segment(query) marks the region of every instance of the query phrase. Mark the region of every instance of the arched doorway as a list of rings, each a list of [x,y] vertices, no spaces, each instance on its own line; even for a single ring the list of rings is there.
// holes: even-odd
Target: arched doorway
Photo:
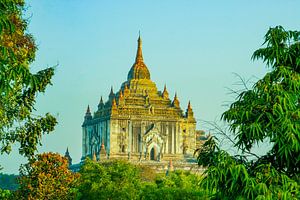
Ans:
[[[157,160],[157,151],[155,147],[153,147],[150,152],[150,160]]]

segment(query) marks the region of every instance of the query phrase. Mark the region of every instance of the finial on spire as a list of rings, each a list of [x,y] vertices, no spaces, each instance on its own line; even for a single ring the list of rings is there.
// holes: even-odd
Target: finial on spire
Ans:
[[[179,108],[180,107],[180,103],[177,97],[177,92],[175,92],[175,94],[172,104],[173,106]]]
[[[142,47],[142,42],[140,34],[140,32],[139,30],[138,45],[136,57],[136,63],[139,62],[143,62]]]
[[[102,109],[104,105],[102,95],[101,97],[98,105],[98,109]]]
[[[89,105],[88,104],[87,110],[84,117],[84,120],[87,121],[92,119],[92,114],[91,114]]]
[[[162,95],[162,96],[164,99],[168,99],[169,97],[169,95],[167,91],[166,84],[164,85],[164,89]]]
[[[89,105],[88,105],[86,113],[88,113],[86,114],[90,113],[90,109]]]
[[[191,104],[189,100],[188,105],[188,110],[189,110],[193,109],[191,108]]]
[[[68,146],[67,149],[65,153],[65,156],[63,157],[67,158],[69,166],[73,165],[72,164],[72,158],[71,158],[68,150]]]
[[[115,96],[114,92],[113,91],[113,87],[111,85],[111,90],[109,96],[109,101],[111,102]]]
[[[193,112],[190,101],[189,100],[188,106],[186,112],[186,118],[191,119],[194,117],[194,113]]]
[[[129,96],[130,91],[128,87],[128,84],[125,84],[124,92],[124,96],[127,97]]]
[[[123,92],[120,88],[119,94],[119,98],[123,98]]]
[[[70,157],[68,147],[67,148],[65,153],[65,157]]]
[[[112,107],[116,107],[117,105],[115,97],[112,102]]]

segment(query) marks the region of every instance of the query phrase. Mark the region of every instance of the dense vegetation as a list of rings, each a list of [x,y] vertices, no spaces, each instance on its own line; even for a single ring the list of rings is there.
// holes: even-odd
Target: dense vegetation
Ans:
[[[57,122],[55,118],[48,113],[43,116],[33,115],[31,111],[35,110],[34,105],[37,94],[44,92],[46,88],[49,84],[54,73],[54,68],[49,68],[33,73],[30,71],[30,65],[35,59],[36,46],[33,37],[27,31],[27,21],[23,17],[23,13],[25,5],[23,0],[1,0],[0,3],[0,154],[11,152],[12,144],[18,143],[19,149],[19,153],[27,158],[32,159],[43,134],[48,133],[53,130]],[[0,189],[0,198],[6,198],[10,193],[9,191]],[[1,180],[1,184],[5,184]]]
[[[42,116],[33,115],[35,100],[38,93],[44,92],[46,88],[49,84],[54,73],[54,68],[48,68],[31,74],[30,65],[35,59],[36,46],[32,35],[27,33],[27,21],[23,18],[24,0],[2,0],[0,3],[0,153],[9,153],[11,150],[11,146],[14,142],[19,144],[19,153],[29,158],[33,156],[35,152],[43,134],[48,133],[53,130],[57,120],[49,114]]]
[[[20,177],[18,178],[19,186],[18,190],[14,194],[14,199],[56,199],[60,200],[75,199],[77,194],[77,186],[79,174],[71,172],[68,168],[68,163],[67,159],[55,153],[44,153],[36,156],[30,160],[28,164],[21,166],[20,171]]]
[[[79,200],[117,199],[171,199],[208,199],[207,192],[200,187],[201,176],[193,174],[187,171],[169,171],[167,175],[165,173],[157,174],[150,169],[144,166],[136,166],[125,161],[112,161],[100,163],[87,159],[81,169],[78,173],[74,173],[68,170],[67,159],[57,154],[51,153],[45,153],[36,156],[34,160],[21,167],[20,176],[18,180],[20,187],[15,191],[6,191],[1,194],[0,199],[55,199],[60,200],[75,199]],[[149,171],[154,173],[149,176]]]
[[[141,167],[133,165],[125,161],[117,161],[98,163],[87,159],[84,165],[79,172],[81,175],[79,185],[80,199],[124,199],[178,199],[204,199],[207,197],[205,191],[199,186],[200,178],[201,176],[182,171],[169,172],[167,176],[165,173],[161,174],[153,174],[152,181],[146,173],[152,169],[145,169],[145,166]]]
[[[270,28],[265,37],[264,47],[254,52],[252,59],[262,59],[271,70],[262,79],[257,81],[251,89],[246,90],[239,94],[236,101],[232,103],[229,109],[222,115],[222,119],[229,123],[230,130],[234,133],[236,141],[235,147],[244,152],[251,152],[253,146],[261,142],[269,141],[272,146],[270,151],[254,160],[247,159],[247,157],[240,155],[233,156],[218,147],[217,142],[213,137],[200,149],[198,158],[199,164],[209,168],[205,171],[205,177],[201,185],[208,190],[212,198],[217,199],[221,198],[226,199],[232,198],[247,199],[300,199],[299,185],[300,179],[299,175],[300,171],[300,69],[300,32],[296,31],[286,31],[280,26],[274,28]]]

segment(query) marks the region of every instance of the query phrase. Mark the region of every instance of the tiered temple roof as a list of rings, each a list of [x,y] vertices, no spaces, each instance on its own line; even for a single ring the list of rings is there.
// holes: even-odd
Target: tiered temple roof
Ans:
[[[164,86],[163,92],[159,91],[158,90],[156,85],[151,79],[150,73],[144,61],[142,51],[142,40],[139,35],[138,42],[137,51],[135,61],[128,74],[127,80],[121,86],[115,94],[112,87],[107,101],[108,102],[104,103],[103,102],[102,96],[97,110],[94,115],[94,119],[106,117],[136,115],[142,115],[163,116],[168,118],[172,118],[176,119],[184,117],[183,111],[180,107],[180,103],[176,93],[174,98],[171,102],[166,86]]]

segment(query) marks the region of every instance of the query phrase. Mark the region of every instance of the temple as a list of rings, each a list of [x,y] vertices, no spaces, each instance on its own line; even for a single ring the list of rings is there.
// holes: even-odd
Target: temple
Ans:
[[[169,99],[169,94],[165,85],[162,92],[158,90],[156,85],[151,79],[150,73],[144,61],[142,51],[142,41],[139,35],[135,61],[128,74],[127,80],[123,83],[118,91],[114,92],[112,87],[106,103],[101,96],[98,108],[92,115],[89,105],[87,109],[82,126],[82,161],[87,157],[95,160],[110,159],[149,160],[157,161],[184,160],[186,156],[192,155],[197,147],[196,137],[197,133],[196,128],[196,122],[191,104],[189,101],[185,114],[181,108],[177,94],[175,94],[173,100]]]

